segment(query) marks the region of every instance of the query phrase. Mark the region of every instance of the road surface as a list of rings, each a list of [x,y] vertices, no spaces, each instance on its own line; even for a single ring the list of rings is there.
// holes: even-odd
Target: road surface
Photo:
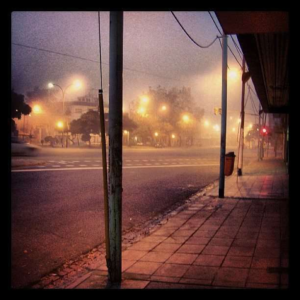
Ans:
[[[11,178],[11,223],[12,287],[23,287],[37,280],[42,276],[61,265],[68,260],[75,258],[100,244],[104,241],[104,226],[101,151],[97,149],[51,149],[47,148],[35,159],[41,164],[33,166],[29,165],[12,169]],[[215,148],[205,149],[186,148],[182,149],[124,149],[123,154],[123,231],[142,224],[167,210],[175,204],[182,202],[205,186],[218,179],[219,173],[219,149]],[[254,151],[245,151],[245,164],[255,157]]]

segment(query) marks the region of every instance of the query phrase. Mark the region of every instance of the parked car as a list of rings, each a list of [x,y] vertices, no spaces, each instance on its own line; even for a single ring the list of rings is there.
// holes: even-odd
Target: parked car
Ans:
[[[34,156],[38,154],[40,150],[40,147],[36,145],[30,144],[17,138],[18,137],[12,137],[11,140],[11,155],[14,156]]]

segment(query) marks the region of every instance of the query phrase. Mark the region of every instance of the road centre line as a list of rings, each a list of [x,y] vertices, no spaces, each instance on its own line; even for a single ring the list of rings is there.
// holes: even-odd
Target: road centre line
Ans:
[[[31,172],[35,172],[54,171],[66,171],[85,170],[101,170],[104,168],[100,167],[82,167],[78,168],[71,168],[47,169],[17,169],[11,170],[12,173]],[[145,165],[137,166],[124,166],[123,169],[138,169],[157,168],[171,168],[190,167],[202,167],[219,166],[219,164],[201,164],[197,165],[157,165],[143,166]]]

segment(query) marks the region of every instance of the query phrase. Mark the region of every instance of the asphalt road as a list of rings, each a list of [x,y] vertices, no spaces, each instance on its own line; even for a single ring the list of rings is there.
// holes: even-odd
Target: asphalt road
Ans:
[[[13,169],[11,175],[11,275],[11,281],[12,287],[23,287],[37,280],[43,275],[58,267],[68,260],[75,258],[100,244],[104,241],[104,226],[101,152],[97,149],[48,149],[33,159],[43,164],[32,166],[26,166]],[[124,230],[142,224],[176,204],[182,202],[190,196],[218,178],[219,174],[219,149],[215,148],[199,149],[185,148],[187,149],[125,149],[123,153],[123,215],[122,224]],[[245,150],[245,165],[255,156],[254,151]]]

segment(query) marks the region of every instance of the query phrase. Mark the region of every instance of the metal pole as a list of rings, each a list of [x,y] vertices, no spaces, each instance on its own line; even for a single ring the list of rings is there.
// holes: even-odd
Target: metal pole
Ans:
[[[222,105],[221,128],[221,140],[220,147],[221,145],[220,154],[220,166],[219,189],[219,198],[224,198],[225,182],[225,178],[224,171],[225,163],[226,141],[226,128],[227,106],[227,36],[225,35],[223,36],[222,59]]]
[[[105,230],[106,252],[106,256],[107,266],[109,270],[110,262],[110,254],[109,233],[109,225],[108,204],[108,193],[107,172],[106,147],[105,128],[104,106],[103,97],[103,92],[100,88],[99,93],[99,103],[100,123],[101,139],[102,155],[103,177],[104,202],[104,206],[105,226]]]
[[[245,90],[245,85],[246,83],[243,75],[242,77],[242,90],[241,109],[241,125],[240,132],[239,147],[239,151],[238,170],[238,176],[242,176],[243,155],[244,137],[244,125],[245,113],[244,108]],[[243,56],[242,69],[243,74],[244,76],[245,72],[245,59]]]
[[[121,255],[122,251],[121,247],[122,229],[122,137],[123,133],[122,126],[123,88],[122,76],[123,72],[123,11],[114,11],[110,13],[110,40],[109,83],[110,81],[109,90],[109,225],[110,247],[110,254],[111,264],[109,272],[109,276],[111,283],[121,283],[121,272],[122,266]]]

